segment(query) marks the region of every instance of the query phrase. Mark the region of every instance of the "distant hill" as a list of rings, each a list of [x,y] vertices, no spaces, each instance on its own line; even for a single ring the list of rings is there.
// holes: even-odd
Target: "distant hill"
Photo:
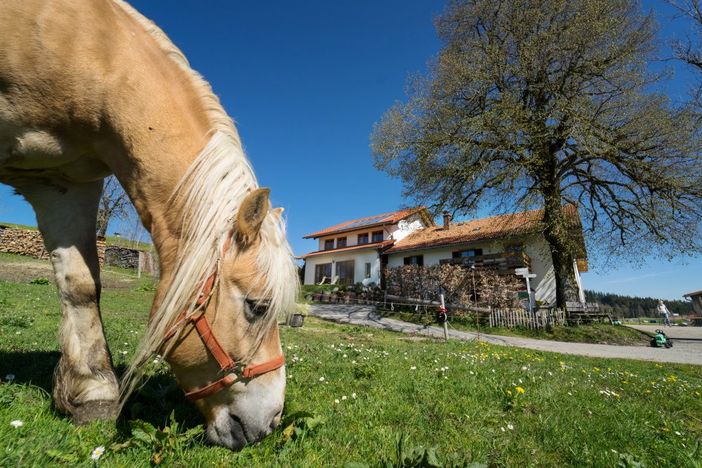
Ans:
[[[643,297],[636,297],[585,290],[586,301],[589,302],[599,303],[603,309],[610,310],[615,316],[632,317],[657,317],[656,309],[659,298]],[[681,300],[674,300],[670,301],[664,301],[668,309],[672,313],[676,313],[682,315],[686,315],[692,313],[692,303]]]

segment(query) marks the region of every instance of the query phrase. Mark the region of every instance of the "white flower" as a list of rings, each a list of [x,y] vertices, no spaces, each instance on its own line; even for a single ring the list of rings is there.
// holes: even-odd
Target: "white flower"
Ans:
[[[507,427],[509,430],[513,430],[514,429],[514,425],[513,427],[512,423],[508,423],[507,426]]]
[[[323,376],[319,378],[320,383],[321,382],[325,381],[325,376],[324,378]]]
[[[94,448],[91,454],[91,459],[93,460],[97,460],[103,455],[105,451],[105,447],[103,446],[99,446],[95,448]]]
[[[524,371],[528,370],[528,367],[526,366],[522,366],[521,370]]]
[[[341,399],[342,401],[347,399],[347,396],[345,395],[343,395]]]
[[[18,428],[23,426],[24,424],[25,423],[21,420],[14,420],[10,422],[10,425],[15,428]]]
[[[335,399],[334,402],[337,404],[340,402],[339,399]]]
[[[683,435],[678,431],[675,431],[674,433],[679,436]]]
[[[8,382],[11,382],[15,380],[16,376],[13,374],[8,374],[5,376],[5,380]]]
[[[410,370],[416,370],[416,366],[412,366],[411,365]]]
[[[352,393],[351,397],[354,399],[356,399],[357,396],[355,392],[353,393]]]
[[[505,429],[506,428],[502,427],[500,428],[502,432],[505,432]]]

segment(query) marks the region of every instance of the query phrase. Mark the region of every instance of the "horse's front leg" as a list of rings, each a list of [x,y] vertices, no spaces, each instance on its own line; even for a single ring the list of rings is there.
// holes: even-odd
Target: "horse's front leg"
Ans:
[[[119,391],[118,384],[112,365],[111,357],[104,335],[99,307],[100,290],[99,267],[96,245],[96,215],[102,185],[102,181],[86,184],[34,185],[18,188],[34,207],[39,227],[52,262],[61,304],[62,320],[59,338],[62,356],[55,370],[53,395],[56,406],[62,411],[70,415],[75,424],[83,424],[92,420],[114,418]]]

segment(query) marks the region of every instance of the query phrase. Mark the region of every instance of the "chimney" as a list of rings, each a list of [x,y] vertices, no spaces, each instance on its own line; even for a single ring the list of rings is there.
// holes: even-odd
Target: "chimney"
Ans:
[[[447,211],[443,211],[443,227],[446,231],[447,230],[450,228],[450,222],[452,217],[450,213]]]

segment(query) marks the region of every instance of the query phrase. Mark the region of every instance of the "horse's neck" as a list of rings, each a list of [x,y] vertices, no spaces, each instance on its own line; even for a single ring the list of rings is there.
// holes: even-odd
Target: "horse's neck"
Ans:
[[[176,249],[181,221],[167,204],[175,188],[209,138],[213,126],[200,91],[196,89],[189,73],[171,59],[151,35],[127,13],[117,10],[116,20],[121,33],[119,47],[127,52],[114,55],[111,66],[129,71],[125,82],[114,82],[107,86],[106,94],[109,105],[108,119],[119,143],[117,151],[102,156],[130,196],[162,259],[162,267],[167,267]]]

